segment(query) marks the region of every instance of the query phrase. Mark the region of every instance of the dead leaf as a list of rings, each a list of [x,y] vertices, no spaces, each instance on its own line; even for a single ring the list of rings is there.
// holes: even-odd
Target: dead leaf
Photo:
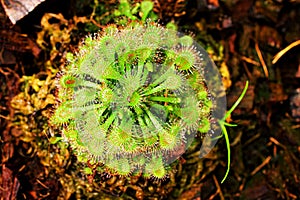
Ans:
[[[34,41],[31,40],[26,34],[22,34],[11,29],[0,29],[0,31],[1,39],[0,37],[1,47],[4,47],[4,50],[7,50],[15,52],[31,52],[35,57],[39,57],[38,56],[41,51],[41,50]]]
[[[1,0],[1,3],[7,15],[13,24],[14,24],[19,20],[21,19],[34,9],[37,6],[42,2],[46,0]]]
[[[11,170],[4,165],[2,165],[2,183],[0,191],[0,196],[2,197],[1,199],[5,200],[9,200],[16,199],[20,184],[19,180],[13,174],[12,170]]]

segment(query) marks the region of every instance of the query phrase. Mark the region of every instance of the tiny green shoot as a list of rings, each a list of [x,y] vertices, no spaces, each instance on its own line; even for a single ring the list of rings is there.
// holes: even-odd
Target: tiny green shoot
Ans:
[[[234,126],[238,126],[235,124],[230,124],[225,122],[225,121],[231,114],[239,104],[242,100],[244,96],[245,95],[249,84],[247,80],[244,88],[241,94],[237,100],[231,108],[227,111],[225,115],[222,119],[218,121],[220,125],[222,132],[225,138],[227,150],[227,156],[228,160],[227,165],[227,169],[225,174],[221,182],[222,183],[225,181],[229,173],[230,169],[230,161],[231,157],[230,144],[228,133],[225,126],[233,127]]]

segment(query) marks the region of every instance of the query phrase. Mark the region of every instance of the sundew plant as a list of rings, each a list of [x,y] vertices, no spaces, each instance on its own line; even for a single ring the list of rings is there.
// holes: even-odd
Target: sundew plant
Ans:
[[[61,127],[64,138],[68,141],[80,161],[98,164],[107,172],[124,176],[136,173],[142,173],[144,177],[164,178],[171,169],[170,165],[181,156],[194,140],[202,140],[202,145],[199,156],[204,156],[213,147],[224,128],[224,120],[226,105],[224,88],[217,69],[203,48],[198,45],[191,37],[163,27],[153,22],[142,23],[132,22],[120,28],[114,25],[107,26],[101,33],[86,37],[76,54],[67,53],[68,65],[58,76],[57,82],[58,88],[57,96],[58,104],[50,122]]]

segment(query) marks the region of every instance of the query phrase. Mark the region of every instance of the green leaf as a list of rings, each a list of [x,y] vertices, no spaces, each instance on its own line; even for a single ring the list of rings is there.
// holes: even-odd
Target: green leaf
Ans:
[[[92,169],[88,167],[86,167],[83,169],[84,173],[88,175],[93,174]]]
[[[153,9],[153,2],[149,1],[145,1],[141,2],[141,7],[142,17],[142,21],[144,21],[148,18],[147,17],[152,9]]]
[[[231,114],[241,101],[246,93],[249,84],[248,81],[247,81],[243,90],[241,94],[237,100],[231,108],[227,111],[225,115],[222,119],[218,121],[220,125],[222,132],[225,138],[227,150],[227,156],[228,160],[227,165],[227,169],[225,174],[221,182],[222,183],[225,181],[229,173],[230,169],[230,161],[231,157],[230,144],[228,133],[225,126],[235,126],[230,124],[229,124],[225,122],[225,121],[230,114]]]
[[[132,14],[136,14],[137,13],[139,8],[140,8],[140,3],[137,3],[133,9],[131,11]]]
[[[127,16],[127,15],[131,15],[130,9],[130,5],[128,1],[126,0],[120,0],[119,9],[119,11],[123,14]]]
[[[172,22],[170,22],[166,25],[166,29],[167,28],[171,30],[177,31],[178,28],[176,24]]]
[[[62,137],[51,137],[49,140],[49,141],[51,144],[55,144],[59,142],[59,141],[63,139]]]
[[[222,184],[225,181],[229,173],[230,169],[230,161],[231,157],[230,144],[229,138],[225,125],[221,122],[219,122],[224,136],[225,138],[227,150],[227,156],[228,160],[227,165],[227,169],[225,174],[221,182]]]
[[[248,88],[249,83],[247,80],[244,88],[241,94],[237,100],[234,104],[229,110],[229,112],[228,110],[223,118],[223,121],[225,121],[231,114],[239,104],[242,100],[244,96],[245,95]]]

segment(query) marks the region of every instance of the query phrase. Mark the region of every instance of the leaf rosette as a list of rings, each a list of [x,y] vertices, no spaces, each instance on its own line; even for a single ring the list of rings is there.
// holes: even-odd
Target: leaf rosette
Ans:
[[[222,118],[225,111],[225,105],[224,98],[219,98],[224,91],[218,71],[203,48],[198,45],[192,38],[162,27],[152,22],[144,24],[133,23],[121,28],[109,26],[103,30],[102,34],[87,37],[75,55],[71,54],[67,55],[69,62],[58,82],[58,99],[60,103],[51,119],[54,124],[62,125],[64,135],[79,158],[84,161],[88,160],[93,163],[101,163],[108,171],[122,175],[127,175],[135,171],[142,172],[147,177],[163,178],[168,173],[169,165],[181,156],[193,141],[196,135],[202,135],[206,140],[205,147],[200,154],[205,155],[216,142],[211,139],[220,129],[215,121]]]

